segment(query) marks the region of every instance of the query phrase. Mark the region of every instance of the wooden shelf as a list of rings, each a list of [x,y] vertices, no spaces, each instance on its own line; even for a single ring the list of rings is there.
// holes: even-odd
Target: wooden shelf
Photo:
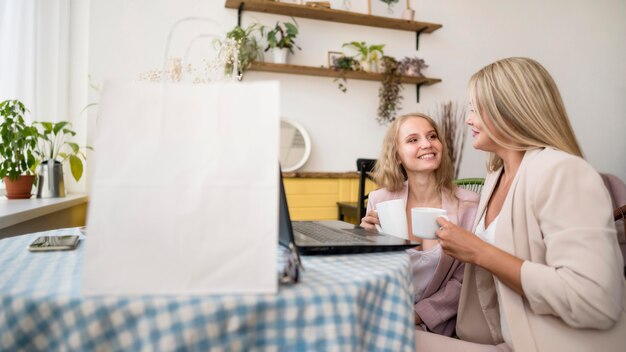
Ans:
[[[353,79],[375,81],[382,81],[384,75],[380,73],[370,73],[362,71],[348,71],[344,72],[324,67],[316,67],[295,65],[260,62],[255,62],[246,70],[251,71],[256,71],[289,74],[330,77],[344,77],[347,79]],[[400,81],[403,83],[421,85],[429,85],[440,82],[442,81],[436,78],[403,76]]]
[[[419,33],[430,33],[442,27],[442,25],[431,23],[389,18],[333,9],[313,7],[302,5],[259,0],[226,0],[225,5],[226,8],[237,9],[247,11],[261,12],[327,21],[376,27],[408,31],[413,31]]]

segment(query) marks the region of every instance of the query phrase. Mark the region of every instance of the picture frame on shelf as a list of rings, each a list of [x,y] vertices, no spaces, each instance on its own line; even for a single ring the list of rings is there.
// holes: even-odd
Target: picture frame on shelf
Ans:
[[[332,68],[337,67],[337,60],[345,55],[344,53],[336,51],[328,51],[327,58],[328,64],[328,68]]]
[[[275,0],[278,2],[291,4],[302,5],[304,2],[301,0]]]
[[[368,4],[370,0],[329,0],[331,5],[331,9],[336,10],[354,12],[354,13],[369,14],[368,12],[369,8]]]
[[[390,18],[401,19],[404,11],[406,7],[406,0],[370,0],[371,15]]]

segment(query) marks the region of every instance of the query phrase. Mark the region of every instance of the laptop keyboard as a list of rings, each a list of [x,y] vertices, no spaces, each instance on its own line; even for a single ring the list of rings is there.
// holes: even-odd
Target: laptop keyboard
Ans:
[[[358,235],[353,235],[340,230],[328,227],[318,223],[310,222],[302,222],[296,221],[291,223],[294,230],[323,243],[329,242],[351,244],[369,244],[372,242]]]

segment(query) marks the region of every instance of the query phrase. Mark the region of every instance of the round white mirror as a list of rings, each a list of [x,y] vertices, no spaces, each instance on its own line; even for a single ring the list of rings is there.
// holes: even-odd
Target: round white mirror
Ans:
[[[280,138],[280,161],[283,172],[295,171],[303,166],[309,158],[311,150],[311,142],[308,134],[304,128],[296,122],[285,119],[281,119]]]

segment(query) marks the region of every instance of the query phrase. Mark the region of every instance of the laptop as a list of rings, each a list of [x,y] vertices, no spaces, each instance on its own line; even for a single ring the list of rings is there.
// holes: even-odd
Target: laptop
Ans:
[[[361,227],[341,221],[328,220],[312,221],[291,221],[281,173],[280,181],[279,218],[279,240],[280,244],[305,255],[346,254],[397,251],[417,247],[420,243],[376,232],[371,232]]]

